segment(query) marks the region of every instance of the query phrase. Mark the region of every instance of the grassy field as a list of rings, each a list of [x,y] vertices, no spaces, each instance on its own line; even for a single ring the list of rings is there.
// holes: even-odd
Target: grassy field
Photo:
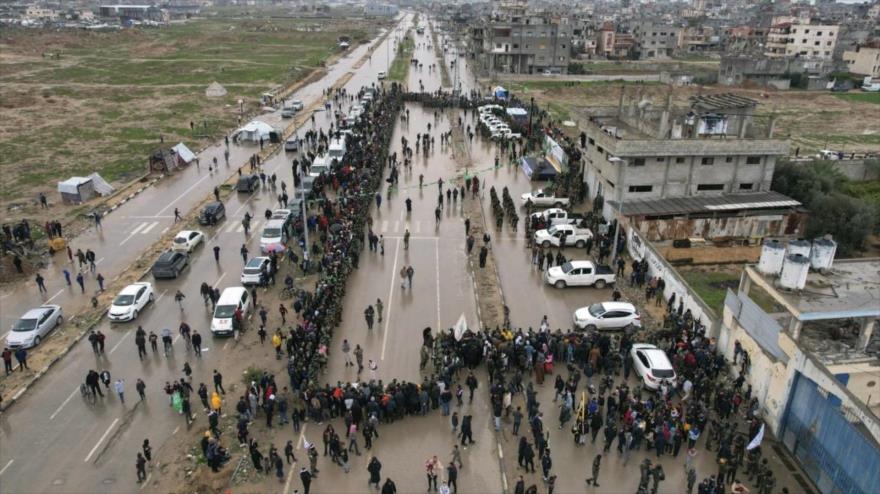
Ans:
[[[244,100],[246,111],[258,108],[260,94],[282,84],[288,84],[305,77],[336,52],[338,35],[350,35],[354,46],[370,38],[377,27],[349,19],[288,19],[243,17],[215,18],[158,28],[130,29],[116,32],[54,31],[7,29],[0,35],[0,105],[5,117],[0,124],[0,168],[4,176],[2,207],[32,203],[40,190],[46,192],[52,202],[57,202],[56,181],[97,171],[108,181],[121,182],[146,172],[146,155],[158,147],[160,134],[168,145],[183,141],[194,150],[234,128],[238,122],[239,99]],[[216,80],[229,92],[223,98],[206,98],[205,88]]]
[[[719,317],[722,315],[725,297],[728,289],[736,292],[738,288],[741,274],[743,269],[741,265],[710,265],[706,266],[683,267],[679,268],[678,272],[696,293]],[[779,310],[774,301],[766,291],[753,284],[749,294],[750,298],[760,307],[767,312],[774,312]]]
[[[880,105],[880,92],[850,92],[848,93],[835,93],[835,96],[843,100],[851,102],[855,102],[870,103]]]

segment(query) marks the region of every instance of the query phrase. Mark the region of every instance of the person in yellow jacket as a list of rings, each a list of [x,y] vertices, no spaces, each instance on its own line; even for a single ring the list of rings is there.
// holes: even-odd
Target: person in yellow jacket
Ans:
[[[211,403],[212,409],[217,411],[219,415],[221,412],[222,400],[218,392],[214,391],[211,396]]]
[[[281,357],[282,334],[281,334],[280,330],[276,330],[272,337],[272,344],[275,349],[276,353],[276,359],[280,359]]]

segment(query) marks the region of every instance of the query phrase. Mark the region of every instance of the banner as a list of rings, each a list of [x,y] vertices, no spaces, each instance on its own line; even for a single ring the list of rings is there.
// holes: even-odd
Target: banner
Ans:
[[[757,448],[761,443],[764,437],[765,425],[762,423],[759,430],[755,436],[748,445],[746,449],[751,450]]]
[[[453,329],[454,331],[454,336],[456,341],[460,341],[464,334],[468,329],[466,319],[464,313],[462,313],[459,319]]]

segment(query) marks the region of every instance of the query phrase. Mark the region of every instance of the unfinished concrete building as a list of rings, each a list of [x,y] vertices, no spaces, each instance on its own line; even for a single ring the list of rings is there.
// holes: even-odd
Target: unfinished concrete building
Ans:
[[[624,86],[616,108],[589,109],[589,119],[580,125],[584,136],[585,181],[591,198],[602,196],[604,217],[610,218],[615,215],[608,201],[620,204],[632,200],[638,200],[769,191],[777,158],[788,155],[789,140],[773,138],[773,119],[755,115],[756,101],[729,93],[692,97],[690,107],[680,108],[672,106],[671,93],[667,94],[665,102],[658,106],[644,96],[641,86],[627,90]]]

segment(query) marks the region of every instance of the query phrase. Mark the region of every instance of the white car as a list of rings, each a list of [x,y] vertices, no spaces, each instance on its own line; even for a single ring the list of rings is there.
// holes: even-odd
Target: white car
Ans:
[[[63,320],[62,310],[60,306],[56,305],[44,305],[28,311],[17,321],[13,325],[6,339],[6,346],[13,350],[20,348],[30,348],[38,345],[45,336],[51,331],[62,324]]]
[[[550,207],[561,208],[569,205],[570,201],[568,198],[554,196],[551,192],[547,192],[542,189],[537,190],[532,192],[528,192],[521,195],[521,202],[525,204],[530,201],[535,207]]]
[[[640,315],[632,304],[624,302],[603,302],[594,304],[576,310],[573,317],[574,324],[577,328],[589,331],[600,329],[606,330],[621,329],[631,325],[635,327],[641,327]]]
[[[558,288],[564,288],[570,286],[594,286],[600,289],[604,288],[606,285],[615,283],[615,274],[611,268],[607,266],[596,265],[592,261],[586,260],[572,260],[561,265],[551,267],[545,272],[544,276],[545,282]]]
[[[675,386],[676,378],[676,374],[665,352],[654,345],[637,343],[632,345],[630,356],[633,362],[633,367],[638,376],[642,379],[644,388],[654,390],[658,389],[663,381],[666,381],[670,389]]]
[[[378,80],[384,80],[386,77],[386,72],[384,71],[379,71],[377,75]]]
[[[292,214],[292,210],[288,209],[277,209],[272,212],[271,220],[283,220],[286,224],[291,218]]]
[[[260,283],[260,275],[264,272],[268,275],[271,264],[269,257],[259,256],[249,259],[243,270],[241,277],[241,281],[242,285],[252,285]]]
[[[112,303],[108,311],[108,316],[111,322],[124,321],[130,321],[136,319],[140,311],[144,309],[148,304],[154,301],[154,291],[151,283],[145,282],[140,282],[129,285],[121,290]]]
[[[291,101],[289,106],[296,111],[300,111],[303,110],[304,106],[303,101],[299,99],[295,99]]]
[[[179,251],[184,251],[188,253],[192,252],[200,243],[204,241],[205,236],[201,231],[189,230],[183,230],[177,234],[177,235],[173,240],[172,250]]]

